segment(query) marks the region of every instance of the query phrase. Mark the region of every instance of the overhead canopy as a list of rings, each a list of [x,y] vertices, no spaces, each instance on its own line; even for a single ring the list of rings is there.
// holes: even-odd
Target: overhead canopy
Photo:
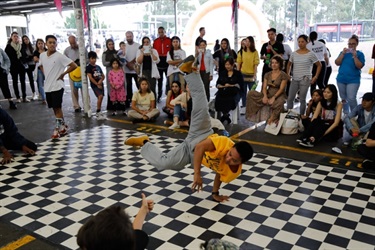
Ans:
[[[56,7],[54,1],[55,0],[5,0],[7,1],[1,0],[0,3],[0,15],[17,15],[52,12],[56,11]],[[145,2],[158,1],[156,0],[85,0],[91,7],[95,7],[115,5],[128,4]],[[73,8],[72,4],[72,0],[61,0],[62,4],[62,11],[68,10],[72,10]]]

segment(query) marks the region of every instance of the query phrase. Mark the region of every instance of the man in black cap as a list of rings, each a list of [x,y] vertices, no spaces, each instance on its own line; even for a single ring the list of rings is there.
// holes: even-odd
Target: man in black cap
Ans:
[[[375,120],[375,99],[374,95],[370,92],[363,95],[361,104],[354,108],[344,119],[345,126],[347,134],[345,132],[343,140],[345,145],[348,145],[352,137],[359,137],[364,138],[367,133],[370,129]]]

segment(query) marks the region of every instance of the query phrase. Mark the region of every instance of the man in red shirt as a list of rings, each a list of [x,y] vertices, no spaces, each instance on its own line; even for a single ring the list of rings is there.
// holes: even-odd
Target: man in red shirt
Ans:
[[[168,64],[166,60],[167,56],[167,54],[169,51],[171,47],[171,40],[170,38],[166,36],[164,27],[159,27],[158,30],[158,34],[159,36],[156,40],[155,38],[153,46],[155,50],[156,49],[159,55],[160,61],[157,65],[157,67],[159,71],[160,78],[158,80],[158,93],[157,102],[159,103],[162,95],[163,79],[163,74],[165,74],[167,80],[166,85],[166,95],[169,89],[170,89],[168,81],[167,72]]]

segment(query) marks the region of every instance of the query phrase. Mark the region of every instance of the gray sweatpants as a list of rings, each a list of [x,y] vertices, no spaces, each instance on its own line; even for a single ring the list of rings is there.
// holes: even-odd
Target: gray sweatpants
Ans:
[[[189,132],[184,142],[177,146],[167,153],[162,153],[158,147],[149,142],[144,145],[141,150],[141,154],[148,162],[159,170],[159,171],[167,169],[179,170],[183,169],[186,165],[193,162],[193,155],[195,147],[197,144],[205,139],[213,133],[211,126],[211,121],[208,108],[208,104],[204,87],[200,75],[196,73],[192,73],[184,77],[190,91],[193,104],[193,108],[191,114],[191,120]]]

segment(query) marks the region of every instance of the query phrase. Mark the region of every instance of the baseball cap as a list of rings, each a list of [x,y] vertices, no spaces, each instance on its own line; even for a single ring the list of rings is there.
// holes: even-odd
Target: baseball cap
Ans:
[[[374,101],[375,99],[373,93],[369,92],[368,92],[366,93],[362,96],[363,101],[364,100],[369,101]]]

